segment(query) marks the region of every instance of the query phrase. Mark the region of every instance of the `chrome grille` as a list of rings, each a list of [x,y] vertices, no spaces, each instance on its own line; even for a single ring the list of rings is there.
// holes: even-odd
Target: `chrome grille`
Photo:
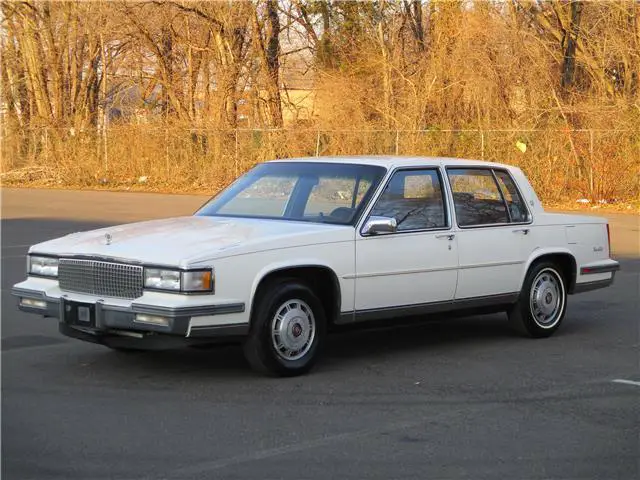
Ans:
[[[59,262],[58,277],[60,289],[66,291],[85,293],[102,296],[132,299],[141,296],[143,292],[143,267],[139,266],[94,260],[76,259],[69,259],[61,258]]]

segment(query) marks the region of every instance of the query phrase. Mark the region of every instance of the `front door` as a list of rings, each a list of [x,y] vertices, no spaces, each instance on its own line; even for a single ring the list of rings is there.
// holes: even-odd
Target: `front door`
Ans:
[[[396,218],[397,228],[395,232],[371,235],[358,234],[356,242],[356,284],[355,309],[357,313],[370,312],[375,316],[385,317],[395,312],[399,315],[417,313],[421,306],[452,301],[456,287],[458,259],[457,238],[451,227],[451,223],[443,188],[443,180],[440,170],[435,168],[397,170],[393,175],[367,217],[377,216]]]

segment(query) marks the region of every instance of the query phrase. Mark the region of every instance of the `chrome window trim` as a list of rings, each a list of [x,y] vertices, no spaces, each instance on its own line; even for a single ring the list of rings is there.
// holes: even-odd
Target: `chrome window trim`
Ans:
[[[377,191],[372,197],[368,205],[363,211],[361,218],[357,221],[357,231],[360,239],[388,237],[400,234],[419,233],[426,233],[452,230],[453,220],[451,204],[448,197],[446,183],[442,169],[440,165],[430,164],[423,165],[395,167],[388,170],[387,176],[381,181]],[[424,170],[435,170],[441,183],[441,188],[443,200],[443,205],[445,209],[445,216],[447,224],[445,227],[439,227],[398,231],[381,235],[368,235],[361,233],[371,212],[393,177],[397,172],[406,171],[422,171]]]
[[[487,170],[491,171],[494,181],[500,193],[503,198],[503,202],[510,218],[509,210],[500,187],[496,180],[495,171],[505,172],[513,182],[528,214],[529,220],[525,222],[510,222],[506,223],[502,222],[498,223],[484,224],[465,226],[460,225],[456,214],[456,225],[459,229],[464,230],[493,227],[501,227],[525,225],[531,225],[534,221],[533,215],[526,202],[518,184],[514,179],[508,169],[496,167],[488,166],[468,165],[470,166],[446,165],[445,170],[450,196],[450,200],[455,214],[455,201],[453,197],[453,192],[450,179],[448,174],[449,170]]]
[[[495,168],[494,166],[493,170],[495,176],[495,171],[506,173],[511,180],[515,187],[519,197],[526,210],[528,214],[529,221],[525,222],[511,222],[510,225],[528,225],[533,223],[533,213],[529,207],[528,203],[525,198],[517,182],[509,170],[504,168]]]
[[[495,184],[504,205],[507,216],[508,222],[506,222],[510,224],[513,223],[513,222],[510,210],[504,193],[501,188],[497,177],[494,169],[491,169],[492,178],[493,178]]]

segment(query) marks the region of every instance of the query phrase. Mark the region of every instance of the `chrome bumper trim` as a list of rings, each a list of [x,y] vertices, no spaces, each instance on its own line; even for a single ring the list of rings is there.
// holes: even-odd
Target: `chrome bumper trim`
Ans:
[[[620,270],[620,264],[616,261],[610,261],[612,262],[602,265],[588,266],[582,266],[580,269],[580,275],[582,275],[608,273],[616,272]]]
[[[95,305],[95,324],[89,329],[96,334],[107,334],[111,331],[118,330],[126,330],[136,332],[161,333],[186,337],[191,335],[189,329],[191,317],[241,313],[245,311],[245,303],[239,303],[216,305],[204,305],[181,307],[165,307],[152,305],[134,304],[130,307],[114,306],[107,305],[102,302],[78,302]],[[15,297],[42,300],[47,303],[46,308],[26,306],[18,302],[18,309],[22,311],[59,319],[62,324],[66,325],[67,308],[70,303],[76,303],[63,297],[57,298],[48,297],[44,292],[18,288],[13,288],[11,292]],[[197,337],[216,336],[241,332],[244,325],[248,330],[248,323],[244,324],[237,324],[205,326],[199,326],[194,329]],[[168,325],[135,322],[136,314],[143,314],[167,317],[169,320]],[[78,330],[78,326],[74,324],[66,327]]]

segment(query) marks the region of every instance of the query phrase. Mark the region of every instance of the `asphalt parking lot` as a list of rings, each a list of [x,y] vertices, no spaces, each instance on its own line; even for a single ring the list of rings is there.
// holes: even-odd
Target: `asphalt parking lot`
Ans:
[[[9,288],[23,278],[27,245],[70,232],[141,219],[190,213],[205,200],[201,197],[3,189],[2,200],[2,479],[319,479],[640,479],[640,285],[639,216],[610,215],[614,255],[623,265],[612,288],[571,297],[566,322],[554,337],[540,341],[521,338],[509,331],[503,314],[388,328],[331,335],[323,360],[309,376],[290,379],[267,379],[250,371],[238,347],[125,354],[60,336],[56,321],[18,312]]]

